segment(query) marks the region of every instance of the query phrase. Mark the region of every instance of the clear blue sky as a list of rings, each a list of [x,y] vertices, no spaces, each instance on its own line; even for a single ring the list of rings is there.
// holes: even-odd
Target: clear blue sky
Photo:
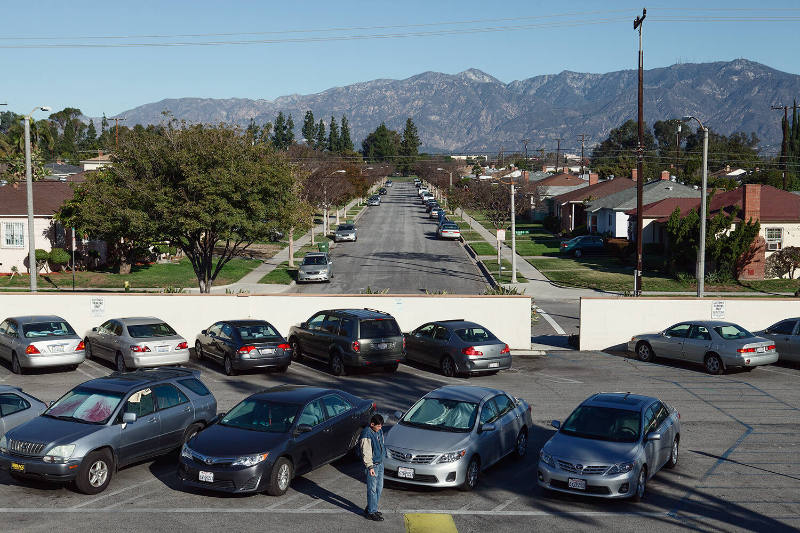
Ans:
[[[472,0],[340,1],[272,1],[138,0],[134,2],[36,1],[7,3],[2,7],[5,35],[0,36],[3,77],[0,81],[0,102],[8,102],[6,109],[27,113],[35,105],[51,105],[55,111],[66,106],[80,107],[88,116],[112,115],[141,104],[175,97],[272,98],[293,93],[314,93],[333,87],[380,78],[402,79],[428,70],[452,73],[475,67],[505,82],[566,70],[599,73],[636,67],[637,39],[631,23],[643,6],[649,7],[645,30],[645,68],[665,66],[678,62],[706,62],[744,57],[787,72],[800,73],[800,55],[794,42],[800,25],[800,4],[795,0],[772,0],[760,3],[737,0],[700,2],[679,0],[659,5],[627,1]],[[111,44],[253,40],[301,40],[268,44],[157,47],[69,48],[65,44]],[[444,32],[450,33],[399,38],[309,41],[334,36]],[[173,37],[180,34],[238,34],[190,37]],[[59,46],[46,48],[9,48],[30,45]],[[103,36],[134,36],[128,39],[99,39]],[[760,17],[791,20],[773,21],[753,20]],[[716,20],[698,22],[702,15]],[[769,4],[756,12],[754,6]]]

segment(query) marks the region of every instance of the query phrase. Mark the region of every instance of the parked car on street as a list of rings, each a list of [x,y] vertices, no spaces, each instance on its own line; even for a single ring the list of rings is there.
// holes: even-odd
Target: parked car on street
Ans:
[[[440,213],[444,214],[444,210],[443,208],[439,206],[435,206],[430,210],[429,214],[429,218],[434,219],[438,219],[440,215]]]
[[[786,361],[796,363],[800,362],[800,329],[798,325],[800,318],[790,318],[779,322],[770,326],[764,330],[759,332],[754,332],[754,334],[770,340],[775,345],[780,361]]]
[[[424,204],[429,201],[434,200],[434,196],[430,193],[426,192],[421,196],[421,200],[423,204]]]
[[[438,237],[441,239],[459,239],[461,235],[461,232],[459,227],[456,223],[445,220],[438,228]]]
[[[417,193],[420,198],[425,194],[429,194],[427,187],[421,186],[420,186],[417,191]]]
[[[531,407],[523,400],[514,397],[503,391],[489,388],[465,386],[445,386],[429,393],[419,400],[405,413],[395,413],[399,420],[386,434],[385,443],[388,454],[384,468],[386,478],[399,483],[440,487],[457,487],[465,491],[473,490],[479,482],[480,473],[510,454],[521,460],[527,453],[529,431],[533,430]]]
[[[381,198],[377,195],[373,195],[368,198],[367,203],[368,206],[380,206],[381,202]]]
[[[340,224],[337,228],[334,234],[334,242],[350,241],[357,242],[357,231],[356,227],[352,224]]]
[[[204,489],[234,493],[266,492],[274,496],[284,495],[293,477],[313,470],[342,457],[356,446],[362,429],[367,425],[376,408],[376,404],[340,390],[294,385],[284,385],[253,394],[235,406],[216,423],[199,433],[184,445],[181,451],[178,473],[184,484]]]
[[[234,375],[240,370],[248,370],[258,368],[270,368],[284,373],[291,363],[291,349],[287,342],[269,322],[258,320],[240,320],[220,321],[201,331],[195,342],[195,352],[198,360],[210,359],[222,363],[226,375]]]
[[[378,367],[393,373],[405,358],[405,339],[395,319],[390,314],[370,309],[335,309],[317,312],[307,321],[290,329],[288,336],[294,358],[300,360],[305,357],[320,360],[327,363],[331,373],[338,376],[355,367]]]
[[[559,249],[560,253],[566,255],[572,255],[576,258],[586,254],[595,254],[602,253],[605,251],[603,238],[599,236],[588,235],[584,235],[565,241],[561,241]]]
[[[608,498],[629,498],[639,502],[646,495],[646,483],[663,467],[674,468],[677,464],[681,435],[680,416],[676,410],[657,398],[626,393],[600,393],[592,396],[579,405],[563,423],[554,420],[551,425],[559,431],[541,448],[536,482],[545,490]]]
[[[332,261],[328,254],[323,252],[309,252],[304,257],[298,268],[297,277],[297,283],[309,281],[318,281],[329,282],[333,276],[332,271]]]
[[[0,438],[0,467],[10,472],[12,478],[21,481],[28,479],[53,482],[74,482],[78,490],[87,494],[96,494],[106,489],[118,468],[178,449],[216,416],[217,403],[213,395],[198,378],[199,372],[176,368],[139,370],[129,373],[113,373],[106,377],[90,380],[70,390],[40,416],[13,429]]]
[[[0,325],[0,358],[9,362],[13,373],[22,374],[26,369],[65,366],[75,370],[85,359],[84,343],[68,322],[62,318],[54,315],[31,315],[27,316],[8,317]]]
[[[153,317],[128,317],[108,320],[88,333],[84,340],[86,357],[102,359],[112,362],[119,373],[131,369],[186,364],[189,360],[189,352],[187,340],[177,334],[173,328],[160,319]]]
[[[393,181],[391,180],[387,180],[385,183],[385,187],[392,187],[393,185]]]
[[[0,385],[0,437],[12,429],[38,416],[47,409],[47,405],[45,403],[31,395],[26,393],[20,388],[8,385]]]
[[[489,330],[476,323],[459,319],[430,322],[422,325],[410,333],[405,334],[407,359],[439,368],[444,375],[450,377],[460,374],[493,373],[512,367],[512,358],[509,346],[495,337]]]
[[[631,338],[628,344],[628,350],[636,354],[641,361],[652,362],[658,357],[703,364],[709,374],[721,374],[733,367],[741,367],[749,371],[757,366],[775,363],[779,358],[774,341],[756,336],[738,325],[730,322],[716,321],[693,321],[678,323],[658,333],[638,335]]]
[[[384,187],[380,187],[378,191],[379,195],[384,195],[388,194],[388,190]]]
[[[421,180],[418,178],[414,178],[413,182],[416,187],[422,186],[421,185]]]
[[[438,202],[435,200],[432,200],[424,202],[425,208],[428,213],[435,207],[439,206]]]

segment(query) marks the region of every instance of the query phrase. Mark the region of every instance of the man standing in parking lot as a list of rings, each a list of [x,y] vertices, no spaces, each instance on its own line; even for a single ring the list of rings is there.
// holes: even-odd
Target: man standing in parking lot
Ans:
[[[367,493],[367,506],[365,510],[365,517],[374,521],[384,521],[383,515],[377,510],[383,486],[384,477],[384,460],[386,453],[382,428],[384,420],[380,414],[374,414],[371,419],[369,426],[362,431],[359,443],[362,459],[365,469]]]

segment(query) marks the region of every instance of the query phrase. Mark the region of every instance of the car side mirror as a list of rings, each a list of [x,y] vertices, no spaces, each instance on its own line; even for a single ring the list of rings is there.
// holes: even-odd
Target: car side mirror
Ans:
[[[303,322],[300,324],[300,328],[302,329],[306,329],[308,328],[308,324],[307,322]]]
[[[560,429],[561,425],[560,421],[556,420],[552,420],[551,422],[551,426],[556,429]]]
[[[662,439],[662,435],[660,433],[656,432],[652,432],[648,434],[647,435],[646,440],[649,441],[659,441]]]
[[[137,416],[135,413],[129,412],[125,412],[127,413],[123,413],[122,420],[123,424],[131,424],[137,421]]]
[[[295,436],[312,431],[312,427],[308,424],[299,424],[296,428],[295,432]]]
[[[205,335],[207,334],[207,330],[203,329],[205,330],[201,330],[201,335]]]
[[[482,424],[479,429],[479,433],[495,431],[496,427],[494,424],[486,423],[487,424]]]
[[[214,424],[219,422],[227,413],[225,412],[220,412],[212,419],[210,424]]]
[[[97,332],[98,330],[98,328],[96,327],[94,327],[90,330],[93,332]]]
[[[398,421],[402,418],[403,414],[403,412],[398,410],[394,412],[394,416]]]

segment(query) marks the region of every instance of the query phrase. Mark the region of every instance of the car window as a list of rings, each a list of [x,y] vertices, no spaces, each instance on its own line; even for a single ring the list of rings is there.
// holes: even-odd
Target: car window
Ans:
[[[750,338],[754,336],[753,334],[737,325],[733,324],[726,324],[728,325],[717,326],[712,329],[721,337],[726,340],[737,339]]]
[[[502,416],[514,408],[514,403],[505,394],[501,394],[493,397],[493,402],[494,402],[498,412],[498,416]]]
[[[691,324],[679,324],[672,327],[665,331],[666,335],[671,337],[684,338],[688,335],[688,332],[691,327]]]
[[[769,332],[772,333],[784,335],[790,335],[793,333],[796,321],[792,320],[786,320],[773,325],[768,328]]]
[[[669,412],[662,402],[658,402],[656,410],[656,419],[655,426],[656,428],[660,427],[669,416]]]
[[[450,331],[446,328],[442,326],[436,326],[434,333],[434,340],[447,341],[450,337]]]
[[[396,336],[402,335],[399,327],[394,319],[366,319],[361,321],[360,326],[360,338],[367,339]]]
[[[308,322],[308,329],[317,330],[321,328],[325,318],[325,314],[321,313],[311,318]]]
[[[84,423],[105,424],[114,412],[122,400],[123,394],[119,392],[94,389],[87,387],[79,386],[70,391],[53,404],[45,413],[47,416],[66,419]]]
[[[345,225],[339,225],[337,229],[337,230],[346,231],[351,231],[355,228],[354,227],[353,225],[343,224]]]
[[[331,418],[340,415],[349,411],[353,407],[350,403],[340,396],[335,394],[331,394],[322,398],[322,402],[327,410],[327,415]]]
[[[119,322],[114,321],[113,326],[113,334],[119,336],[123,335],[123,325]]]
[[[0,334],[5,334],[8,326],[8,321],[2,321],[4,322],[0,323]]]
[[[240,325],[235,328],[239,335],[242,341],[249,342],[267,342],[276,340],[280,340],[280,336],[274,328],[269,323],[252,323],[254,324]]]
[[[105,322],[99,326],[98,331],[100,333],[107,334],[111,334],[113,331],[112,321],[110,320]]]
[[[18,327],[16,323],[12,321],[8,321],[7,331],[7,335],[11,337],[16,337],[18,332]]]
[[[60,320],[48,321],[24,324],[23,333],[26,338],[56,337],[71,336],[76,334],[70,325],[64,321]]]
[[[327,332],[334,335],[338,333],[339,324],[340,320],[338,316],[334,315],[327,315],[325,320],[322,326],[322,329]]]
[[[277,433],[284,433],[288,432],[295,419],[298,409],[298,405],[272,402],[268,400],[256,398],[247,398],[232,408],[220,421],[219,425],[234,427],[254,431]]]
[[[18,395],[11,393],[0,394],[0,416],[4,417],[24,410],[30,408],[30,404],[25,399]]]
[[[321,423],[325,420],[325,416],[322,404],[320,400],[314,400],[305,406],[302,411],[298,420],[298,425],[302,424],[306,424],[313,427]]]
[[[232,326],[226,323],[223,323],[220,329],[220,337],[228,340],[232,339],[234,335],[234,331]]]
[[[711,336],[708,330],[705,326],[699,325],[693,325],[689,334],[689,338],[697,340],[711,340]]]
[[[436,325],[434,324],[429,324],[419,328],[416,332],[415,336],[425,337],[428,338],[432,338],[433,336]]]
[[[348,338],[352,338],[354,336],[355,326],[355,320],[351,318],[342,318],[340,322],[339,335],[340,336]]]
[[[630,443],[637,442],[639,438],[642,417],[641,412],[631,410],[589,405],[581,405],[574,410],[562,425],[559,431],[564,434],[581,438],[614,442],[626,442]]]
[[[314,256],[308,256],[304,257],[303,262],[304,265],[327,265],[327,257],[319,255]]]
[[[465,342],[476,343],[493,340],[495,339],[494,335],[484,328],[480,327],[470,327],[472,328],[457,329],[455,332],[458,337]]]
[[[154,413],[155,409],[155,401],[152,389],[146,388],[132,394],[126,402],[121,413],[134,413],[139,418]]]
[[[497,417],[497,411],[494,402],[490,400],[490,401],[485,402],[481,410],[480,420],[480,424],[484,424],[493,422]]]
[[[178,380],[178,384],[179,383],[184,386],[196,394],[200,396],[206,396],[210,394],[209,390],[202,382],[195,378],[189,378],[187,379]]]
[[[221,324],[218,323],[213,325],[207,330],[208,335],[211,336],[219,336],[221,329]]]
[[[644,434],[646,435],[656,429],[657,409],[658,404],[653,404],[645,411],[643,427],[644,427]]]
[[[175,331],[166,323],[161,322],[157,323],[134,325],[127,325],[129,335],[133,338],[167,337],[177,335]]]
[[[170,384],[163,384],[153,387],[152,389],[158,403],[159,410],[167,409],[184,403],[188,403],[188,398],[177,388]]]

